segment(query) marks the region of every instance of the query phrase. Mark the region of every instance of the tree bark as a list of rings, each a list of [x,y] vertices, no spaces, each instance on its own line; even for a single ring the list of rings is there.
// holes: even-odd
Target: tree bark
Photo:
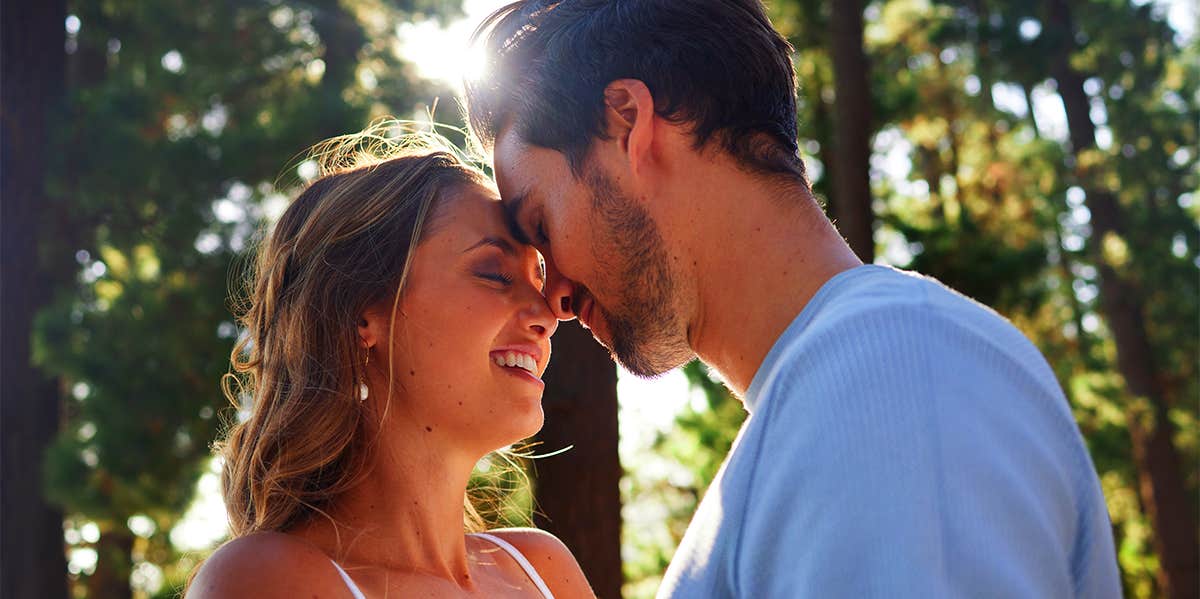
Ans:
[[[103,532],[95,546],[98,556],[96,569],[87,580],[87,596],[91,598],[114,599],[129,599],[134,595],[131,587],[132,559],[135,538],[122,522],[116,522],[112,530]]]
[[[1104,239],[1109,233],[1124,237],[1124,224],[1129,220],[1114,194],[1096,183],[1094,173],[1080,172],[1086,195],[1086,204],[1092,214],[1093,244],[1101,281],[1101,305],[1117,347],[1117,365],[1134,400],[1128,412],[1129,428],[1139,480],[1139,492],[1154,531],[1154,546],[1160,560],[1159,583],[1166,597],[1185,598],[1200,596],[1200,553],[1194,507],[1188,498],[1179,453],[1172,440],[1176,429],[1168,416],[1169,402],[1155,364],[1145,325],[1141,290],[1119,273],[1099,252]],[[1062,38],[1051,62],[1051,68],[1066,110],[1072,151],[1077,158],[1084,152],[1096,148],[1094,124],[1091,119],[1089,102],[1083,87],[1084,77],[1069,64],[1074,32],[1071,10],[1066,0],[1052,0],[1049,5],[1049,23]]]
[[[55,383],[42,375],[31,363],[31,330],[35,312],[50,301],[53,281],[42,269],[38,249],[40,222],[48,204],[44,186],[49,123],[64,94],[66,2],[49,0],[42,2],[5,2],[0,14],[2,99],[0,116],[0,250],[4,264],[0,284],[0,453],[0,512],[4,520],[0,529],[0,597],[67,598],[67,586],[61,513],[43,498],[41,467],[43,453],[58,428],[59,395]]]
[[[322,57],[325,67],[316,95],[320,108],[313,132],[321,139],[350,133],[341,129],[347,121],[346,114],[352,109],[343,97],[344,91],[354,83],[358,64],[358,55],[368,40],[362,26],[353,15],[344,8],[338,0],[321,0],[314,4],[313,26],[324,48]]]
[[[868,263],[874,261],[873,215],[869,176],[871,108],[867,61],[863,48],[863,5],[861,0],[839,0],[831,3],[832,50],[836,98],[836,119],[834,156],[837,163],[833,169],[834,212],[838,228],[860,259]]]
[[[535,525],[559,537],[575,555],[598,597],[612,599],[620,598],[623,579],[620,551],[621,508],[619,486],[622,472],[618,454],[618,434],[616,382],[616,369],[607,352],[576,322],[562,323],[554,339],[554,358],[545,376],[545,425],[538,437],[537,453],[548,453],[570,446],[570,450],[552,457],[532,461],[535,495]]]

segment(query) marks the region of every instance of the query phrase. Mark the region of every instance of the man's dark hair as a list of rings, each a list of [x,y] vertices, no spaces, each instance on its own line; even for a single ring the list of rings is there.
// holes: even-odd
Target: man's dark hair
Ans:
[[[593,139],[605,135],[603,92],[608,83],[621,78],[639,79],[651,90],[657,115],[690,126],[697,150],[713,140],[750,170],[806,181],[803,163],[798,155],[795,79],[789,43],[773,29],[759,0],[521,0],[492,13],[475,32],[474,41],[483,44],[487,69],[484,77],[466,83],[469,120],[474,134],[490,149],[501,128],[511,124],[523,141],[563,153],[576,176],[583,174],[583,162]]]

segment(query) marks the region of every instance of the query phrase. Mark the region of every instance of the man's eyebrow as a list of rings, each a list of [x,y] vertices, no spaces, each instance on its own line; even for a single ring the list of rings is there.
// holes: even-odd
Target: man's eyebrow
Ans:
[[[515,247],[507,240],[500,237],[491,236],[487,236],[466,249],[462,253],[466,253],[482,247],[494,247],[498,248],[508,255],[513,256],[517,254]]]
[[[528,245],[532,245],[532,243],[519,223],[519,218],[522,208],[528,197],[528,191],[522,191],[509,200],[502,203],[504,218],[510,232],[515,239],[522,244]]]

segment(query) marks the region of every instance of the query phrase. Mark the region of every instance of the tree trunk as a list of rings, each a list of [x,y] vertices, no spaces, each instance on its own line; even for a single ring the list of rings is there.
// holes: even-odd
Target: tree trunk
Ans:
[[[351,133],[343,129],[348,113],[353,110],[343,97],[344,91],[354,83],[359,62],[358,55],[368,40],[362,26],[353,15],[344,8],[338,0],[321,0],[314,4],[313,26],[324,48],[322,55],[324,70],[316,98],[320,106],[313,128],[314,135],[321,139]]]
[[[825,81],[818,70],[808,84],[814,91],[810,96],[814,105],[812,121],[809,125],[814,139],[818,142],[819,146],[816,158],[822,163],[823,171],[821,179],[812,183],[813,192],[824,200],[826,212],[830,219],[835,219],[836,209],[834,205],[837,199],[833,192],[832,183],[837,164],[834,157],[833,126],[833,118],[830,112],[831,104],[825,101],[823,91],[831,84]]]
[[[837,163],[833,169],[834,212],[838,228],[860,259],[868,263],[874,261],[873,214],[869,175],[871,108],[867,61],[863,48],[863,5],[861,0],[839,0],[831,3],[832,49],[836,99],[836,119],[834,156]]]
[[[1172,598],[1197,597],[1200,593],[1200,547],[1193,504],[1188,500],[1179,453],[1172,440],[1176,429],[1168,416],[1168,400],[1155,364],[1145,326],[1141,290],[1124,278],[1098,253],[1104,239],[1109,233],[1124,237],[1123,225],[1128,219],[1114,194],[1095,183],[1095,173],[1081,172],[1081,180],[1087,195],[1086,204],[1092,214],[1093,244],[1101,280],[1101,305],[1117,347],[1117,365],[1134,400],[1128,412],[1129,428],[1139,480],[1139,491],[1154,531],[1154,546],[1160,560],[1159,582],[1165,595]],[[1053,74],[1066,109],[1072,151],[1078,159],[1080,153],[1095,148],[1095,126],[1091,120],[1089,102],[1083,87],[1084,77],[1069,62],[1074,29],[1070,9],[1065,0],[1052,0],[1049,7],[1051,25],[1063,38],[1052,61]]]
[[[45,181],[49,121],[64,96],[66,2],[49,0],[38,2],[4,2],[0,17],[2,98],[0,116],[0,253],[3,257],[3,272],[0,281],[0,445],[0,510],[3,518],[0,537],[0,596],[16,598],[67,598],[67,586],[61,513],[43,499],[41,468],[43,452],[58,428],[59,397],[56,385],[31,365],[30,348],[32,321],[37,310],[51,300],[52,281],[40,267],[38,245],[41,216],[46,208]]]
[[[554,358],[545,376],[545,425],[538,437],[537,453],[548,453],[570,446],[570,450],[552,457],[532,461],[535,495],[535,525],[559,537],[576,556],[598,597],[612,599],[620,597],[623,578],[620,551],[621,508],[619,486],[622,472],[618,454],[618,408],[616,390],[616,369],[607,352],[576,322],[562,323],[554,339]]]
[[[113,529],[103,532],[95,546],[98,556],[96,569],[87,580],[87,597],[99,599],[128,599],[132,597],[131,579],[132,567],[132,555],[135,538],[122,522],[116,522]]]

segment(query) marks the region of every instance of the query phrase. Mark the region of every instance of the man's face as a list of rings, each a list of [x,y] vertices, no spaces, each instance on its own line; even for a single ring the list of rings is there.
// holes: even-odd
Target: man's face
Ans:
[[[580,179],[575,178],[561,152],[525,144],[510,126],[498,135],[494,151],[495,175],[507,217],[516,239],[533,244],[545,257],[548,272],[547,295],[561,318],[577,316],[629,371],[642,376],[654,376],[682,364],[695,356],[687,344],[687,325],[680,309],[677,285],[662,235],[650,215],[603,165],[602,146],[592,153]]]

